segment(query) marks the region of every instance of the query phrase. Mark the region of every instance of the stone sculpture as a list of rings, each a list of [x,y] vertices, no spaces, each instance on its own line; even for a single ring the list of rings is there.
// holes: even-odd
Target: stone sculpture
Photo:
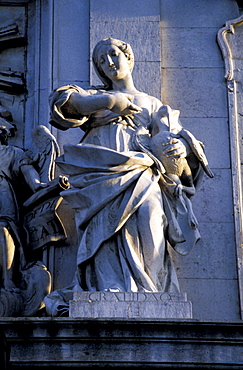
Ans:
[[[53,161],[56,155],[59,154],[55,139],[46,127],[40,126],[33,130],[33,141],[31,149],[27,150],[8,144],[8,140],[10,136],[10,130],[14,128],[11,123],[2,117],[0,123],[0,150],[1,154],[0,163],[0,268],[1,272],[0,289],[0,316],[31,316],[37,314],[40,309],[44,307],[43,297],[50,292],[51,280],[51,276],[45,265],[35,257],[31,259],[27,247],[29,236],[29,231],[25,226],[23,222],[25,215],[25,210],[23,205],[31,195],[38,199],[43,192],[48,193],[49,185],[52,181],[54,175],[53,168]],[[41,137],[42,144],[38,145],[39,141],[37,137]]]
[[[166,173],[171,179],[173,181],[178,184],[177,191],[183,190],[189,196],[195,194],[195,188],[193,184],[193,178],[191,169],[188,162],[188,158],[183,156],[171,158],[164,154],[161,149],[171,138],[179,138],[184,141],[186,145],[190,145],[192,151],[189,156],[196,156],[201,163],[202,167],[209,177],[213,178],[214,176],[209,166],[204,150],[203,144],[196,139],[190,132],[182,127],[179,121],[179,110],[173,110],[168,106],[164,104],[163,109],[160,109],[161,116],[161,120],[158,121],[158,125],[154,129],[155,134],[151,135],[150,134],[148,129],[142,126],[135,131],[134,138],[134,146],[151,156],[159,168],[161,173]],[[167,121],[163,121],[165,117]]]
[[[165,113],[165,106],[156,98],[136,89],[133,82],[132,73],[134,62],[133,52],[129,44],[119,40],[110,38],[99,41],[93,52],[93,60],[95,71],[105,86],[96,88],[84,89],[75,85],[64,86],[57,89],[50,95],[51,124],[63,130],[79,126],[86,134],[79,145],[64,145],[64,154],[57,159],[57,163],[63,173],[69,176],[70,189],[60,193],[76,211],[76,226],[79,238],[77,258],[77,272],[71,285],[48,295],[45,299],[47,314],[52,315],[67,315],[70,292],[78,291],[135,292],[158,292],[179,293],[178,279],[168,249],[168,243],[179,253],[183,255],[188,254],[200,237],[195,216],[192,210],[190,198],[203,175],[202,163],[206,156],[200,161],[193,151],[192,144],[173,132],[182,130],[177,116],[170,125]],[[185,184],[188,190],[177,191],[179,185],[183,184],[183,177],[178,172],[177,181],[166,171],[166,167],[141,140],[141,129],[150,140],[158,133],[161,124],[168,135],[159,150],[168,163],[176,159],[186,158],[192,182]]]

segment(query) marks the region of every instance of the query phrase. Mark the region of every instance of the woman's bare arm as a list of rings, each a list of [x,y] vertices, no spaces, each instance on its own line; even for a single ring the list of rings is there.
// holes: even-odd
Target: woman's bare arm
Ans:
[[[65,109],[71,109],[72,106],[76,112],[83,116],[91,114],[100,110],[107,109],[119,114],[124,115],[132,114],[137,113],[142,111],[142,109],[136,105],[132,103],[133,95],[118,92],[114,93],[105,93],[98,95],[82,95],[75,92],[71,94],[68,102],[62,107]]]

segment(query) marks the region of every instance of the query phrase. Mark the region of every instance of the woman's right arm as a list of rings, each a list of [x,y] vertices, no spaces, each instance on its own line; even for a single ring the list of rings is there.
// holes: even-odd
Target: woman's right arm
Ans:
[[[71,95],[67,104],[70,106],[74,107],[75,111],[82,115],[89,115],[98,111],[107,109],[112,111],[117,114],[126,115],[141,112],[141,108],[132,103],[133,96],[129,94],[117,92],[112,93],[106,92],[101,94],[93,95],[82,95],[74,91]]]
[[[117,92],[103,92],[95,90],[93,92],[85,90],[75,85],[68,85],[57,89],[51,93],[49,98],[50,108],[50,115],[51,119],[50,123],[54,126],[60,129],[65,130],[69,128],[82,126],[89,118],[91,114],[101,110],[109,109],[115,113],[122,115],[127,115],[142,112],[139,107],[132,103],[133,95]]]
[[[87,121],[89,117],[81,114],[77,112],[75,108],[70,104],[68,103],[71,96],[74,92],[83,95],[90,95],[87,91],[75,85],[67,85],[59,88],[55,90],[51,93],[49,97],[50,113],[50,124],[57,128],[62,130],[66,130],[70,128],[81,127]]]

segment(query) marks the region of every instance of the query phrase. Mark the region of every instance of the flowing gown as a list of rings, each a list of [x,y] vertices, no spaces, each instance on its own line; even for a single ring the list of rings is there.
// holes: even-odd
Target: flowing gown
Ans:
[[[51,115],[54,125],[62,129],[80,126],[85,132],[82,142],[76,145],[68,144],[64,146],[64,154],[57,159],[57,163],[63,173],[69,176],[71,188],[61,194],[75,211],[78,240],[76,285],[69,288],[90,291],[102,291],[159,292],[179,293],[179,285],[174,266],[168,250],[168,243],[181,254],[187,254],[200,237],[196,223],[189,222],[192,211],[189,199],[185,196],[174,196],[173,192],[176,185],[157,168],[151,156],[133,146],[137,128],[143,126],[151,132],[156,132],[158,122],[162,123],[160,110],[163,104],[156,98],[137,91],[133,103],[143,108],[143,112],[129,116],[120,116],[108,110],[103,110],[88,116],[79,116],[67,108],[70,95],[74,91],[84,95],[103,93],[98,89],[84,90],[74,85],[69,85],[56,90],[50,97]],[[50,294],[46,300],[47,312],[56,314],[58,307],[62,306],[60,298],[65,300],[65,289]],[[195,186],[201,176],[200,164],[193,173]]]

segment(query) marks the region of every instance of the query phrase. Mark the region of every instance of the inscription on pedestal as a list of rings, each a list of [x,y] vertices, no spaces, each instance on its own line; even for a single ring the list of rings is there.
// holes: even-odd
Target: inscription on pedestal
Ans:
[[[162,292],[151,293],[139,292],[108,292],[104,291],[100,292],[94,291],[96,292],[75,292],[73,299],[70,303],[69,317],[96,318],[192,318],[192,311],[191,302],[187,301],[186,293],[176,294],[170,294]]]

